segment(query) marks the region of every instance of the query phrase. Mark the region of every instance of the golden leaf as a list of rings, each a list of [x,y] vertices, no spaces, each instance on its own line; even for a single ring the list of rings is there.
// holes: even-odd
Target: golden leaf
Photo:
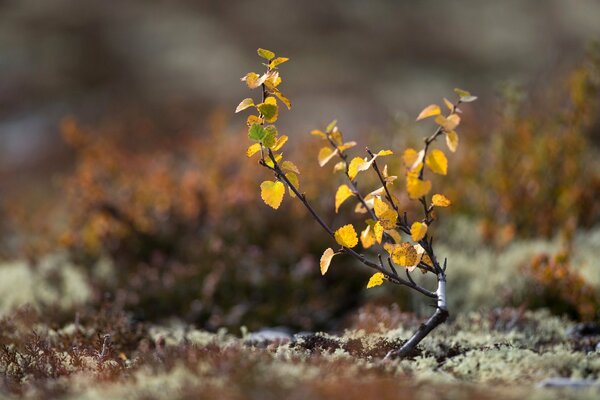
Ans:
[[[275,209],[278,209],[283,199],[285,192],[285,187],[283,183],[279,181],[265,181],[260,184],[261,192],[261,197],[264,202],[271,207]]]
[[[378,286],[382,284],[385,278],[384,274],[380,272],[377,272],[371,276],[368,282],[367,287],[368,289],[374,287]]]
[[[300,174],[300,172],[298,168],[293,162],[289,161],[284,161],[281,165],[281,167],[282,169],[294,172],[298,174]]]
[[[335,212],[337,213],[342,203],[350,197],[354,195],[353,191],[346,185],[344,184],[339,186],[336,192],[335,197]]]
[[[447,207],[451,205],[451,201],[445,196],[441,194],[434,194],[432,198],[432,203],[434,206],[441,207]]]
[[[246,82],[247,86],[251,89],[255,89],[263,84],[267,77],[266,73],[261,76],[260,77],[257,73],[251,72],[242,77],[241,80]]]
[[[424,149],[418,152],[412,148],[407,148],[404,152],[402,157],[405,165],[408,170],[412,171],[416,169],[420,169],[419,166],[422,162],[424,157]]]
[[[254,102],[252,98],[246,98],[240,102],[235,111],[235,113],[237,113],[246,109],[250,107],[254,106]]]
[[[328,147],[324,147],[322,148],[321,148],[318,154],[318,162],[321,167],[322,167],[328,163],[337,153],[337,148],[336,150],[332,150],[332,149]]]
[[[386,250],[389,252],[393,262],[398,265],[405,267],[411,267],[416,263],[418,256],[414,246],[409,243],[405,242],[400,244],[388,245],[386,246]]]
[[[455,111],[454,110],[454,104],[451,102],[446,98],[443,99],[443,100],[446,106],[449,110],[451,112]]]
[[[356,157],[351,160],[351,161],[348,167],[348,175],[351,180],[354,180],[357,175],[359,171],[359,167],[366,161],[362,158],[360,157]]]
[[[373,231],[373,226],[374,228],[373,221],[371,220],[367,220],[367,227],[361,232],[360,239],[362,245],[364,249],[366,249],[374,245],[376,241]]]
[[[288,140],[288,136],[284,135],[283,135],[279,137],[278,137],[275,142],[273,146],[270,148],[274,151],[279,151]]]
[[[261,143],[256,143],[248,147],[248,148],[246,152],[247,157],[251,157],[255,154],[261,150]]]
[[[418,178],[418,173],[409,173],[407,176],[407,190],[410,199],[417,199],[421,197],[426,195],[431,189],[431,181],[427,180],[422,180]]]
[[[426,161],[426,165],[435,173],[442,175],[447,175],[447,170],[448,162],[446,157],[442,150],[434,149],[427,157]]]
[[[420,222],[414,222],[411,227],[410,231],[412,240],[416,242],[420,241],[426,235],[428,227],[427,224]]]
[[[311,135],[318,136],[324,139],[326,139],[327,135],[323,132],[321,130],[315,129],[310,132]]]
[[[344,247],[351,248],[355,247],[358,243],[358,239],[357,234],[352,224],[348,224],[343,226],[336,231],[334,235],[335,239],[337,243]]]
[[[382,241],[383,237],[384,229],[379,220],[375,224],[373,229],[376,241],[380,244]]]
[[[289,182],[297,189],[299,189],[299,181],[298,177],[295,173],[291,172],[289,172],[285,174],[285,175]],[[293,198],[297,197],[296,196],[293,190],[289,186],[289,195]]]
[[[269,63],[269,68],[272,69],[276,67],[281,64],[285,63],[285,62],[289,61],[289,58],[283,57],[279,57],[274,59]]]
[[[257,50],[257,54],[261,57],[266,59],[269,60],[273,59],[275,57],[275,53],[269,50],[268,50],[260,48],[258,49]]]
[[[322,275],[325,275],[328,270],[329,267],[332,259],[335,255],[335,253],[332,248],[327,248],[322,255],[320,259],[320,270]]]
[[[441,114],[441,110],[439,106],[435,104],[431,104],[423,109],[418,116],[416,120],[417,121],[430,117],[434,116],[439,115]]]
[[[265,121],[259,117],[255,115],[250,115],[247,119],[247,125],[250,126],[257,124],[259,125],[263,123]]]
[[[459,142],[459,138],[457,134],[454,130],[453,130],[446,132],[446,142],[447,146],[451,152],[456,152]]]
[[[395,228],[398,216],[394,209],[378,197],[374,197],[374,211],[381,224],[383,228],[387,229],[391,229]]]

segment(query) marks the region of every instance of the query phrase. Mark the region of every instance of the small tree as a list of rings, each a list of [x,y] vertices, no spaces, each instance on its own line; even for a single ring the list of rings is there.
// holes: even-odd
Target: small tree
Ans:
[[[444,195],[438,194],[428,197],[432,186],[431,181],[425,179],[426,168],[435,174],[446,175],[448,162],[443,150],[430,148],[440,136],[444,136],[449,150],[455,153],[459,140],[455,129],[460,124],[459,104],[474,101],[476,97],[461,89],[454,89],[459,99],[454,103],[444,98],[445,105],[448,109],[447,117],[443,115],[440,106],[433,104],[428,106],[418,115],[417,121],[434,116],[437,127],[432,135],[424,139],[424,147],[418,151],[411,148],[405,150],[402,157],[406,170],[406,188],[409,198],[421,202],[423,213],[420,219],[410,220],[407,214],[399,209],[399,203],[391,189],[397,177],[388,174],[387,165],[381,168],[377,161],[394,153],[390,150],[372,151],[366,147],[367,156],[350,158],[348,152],[357,142],[345,142],[335,120],[327,126],[325,131],[313,130],[312,134],[322,139],[324,143],[318,154],[318,164],[322,167],[336,157],[340,161],[334,165],[334,171],[345,174],[347,182],[338,187],[335,196],[335,207],[336,213],[345,201],[353,197],[358,201],[355,212],[366,215],[365,226],[360,235],[363,251],[376,245],[383,248],[385,255],[377,254],[375,261],[356,249],[360,237],[352,224],[347,224],[335,230],[317,213],[304,194],[300,192],[299,169],[293,162],[284,159],[281,150],[288,140],[287,136],[278,134],[275,124],[279,114],[279,102],[291,109],[291,103],[279,90],[280,81],[279,66],[289,60],[265,49],[258,49],[258,55],[266,60],[266,72],[260,75],[252,71],[240,79],[251,89],[261,88],[262,94],[261,102],[256,104],[252,98],[245,98],[236,109],[236,113],[253,107],[257,114],[247,117],[248,136],[254,143],[247,150],[248,158],[260,153],[259,164],[274,173],[275,181],[266,180],[260,184],[261,197],[266,204],[275,209],[279,207],[288,188],[290,197],[298,199],[321,226],[335,241],[340,247],[336,250],[327,247],[320,260],[320,270],[323,275],[327,272],[333,257],[339,254],[348,254],[364,265],[376,271],[367,282],[368,289],[382,284],[384,280],[396,284],[406,286],[437,302],[435,312],[413,335],[400,349],[389,352],[386,358],[403,357],[413,352],[420,341],[439,325],[446,321],[449,315],[446,298],[446,259],[440,264],[433,249],[433,238],[429,232],[430,227],[435,220],[434,207],[448,207],[452,203]],[[357,176],[372,169],[382,186],[364,196],[357,188]],[[416,283],[411,274],[417,268],[424,273],[434,274],[437,279],[437,289],[432,291]],[[405,278],[398,273],[398,267],[404,268]],[[408,235],[413,242],[403,240],[402,234]]]

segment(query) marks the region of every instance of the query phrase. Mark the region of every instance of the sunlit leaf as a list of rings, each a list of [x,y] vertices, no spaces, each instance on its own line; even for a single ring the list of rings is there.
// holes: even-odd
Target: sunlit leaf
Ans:
[[[274,164],[270,157],[266,157],[265,160],[266,165],[272,168],[274,167]],[[279,163],[283,156],[282,154],[274,154],[275,161],[278,163]]]
[[[383,228],[387,229],[391,229],[395,228],[398,216],[395,210],[391,207],[385,202],[378,197],[374,197],[374,211],[381,224]]]
[[[395,243],[401,243],[402,241],[401,235],[394,229],[390,230],[386,230],[386,233],[389,235],[393,238]]]
[[[269,50],[268,50],[260,48],[258,49],[257,50],[257,54],[261,57],[266,59],[269,60],[273,59],[275,57],[275,53]]]
[[[265,181],[260,184],[261,192],[261,197],[264,202],[271,207],[275,209],[278,209],[283,199],[285,192],[285,186],[282,182],[278,181]]]
[[[411,227],[410,231],[412,240],[416,242],[420,241],[426,235],[428,227],[427,224],[420,222],[414,222]]]
[[[262,140],[261,141],[265,147],[269,148],[273,148],[276,142],[276,138],[278,133],[276,127],[272,125],[271,125],[264,127],[265,129],[265,135],[264,135]]]
[[[447,159],[443,151],[434,148],[426,158],[426,165],[435,173],[442,175],[447,175],[447,169],[448,163]]]
[[[255,143],[249,147],[248,148],[246,152],[247,157],[251,157],[255,154],[261,150],[261,143]]]
[[[455,88],[454,91],[458,96],[462,98],[463,97],[471,96],[471,93],[465,90],[459,88]]]
[[[446,132],[446,142],[447,146],[451,152],[456,152],[459,142],[459,137],[456,131],[451,130]]]
[[[416,169],[420,170],[420,166],[423,160],[425,154],[424,150],[417,151],[411,148],[407,148],[404,152],[402,157],[405,165],[410,172]]]
[[[460,102],[467,103],[472,102],[478,99],[478,98],[479,97],[470,95],[471,96],[461,96],[460,100],[462,101]]]
[[[285,63],[285,62],[289,61],[289,58],[283,57],[278,57],[274,59],[269,63],[269,68],[272,69],[276,67],[281,64]]]
[[[286,97],[277,89],[273,88],[271,91],[281,102],[285,104],[289,111],[290,108],[291,110],[292,105],[290,100]]]
[[[246,122],[248,126],[252,126],[254,124],[261,124],[265,121],[263,119],[255,115],[251,115],[247,117],[247,122]]]
[[[267,88],[271,91],[277,90],[276,89],[278,85],[282,82],[282,80],[278,72],[276,71],[269,71],[271,72],[267,73],[267,78],[266,78],[264,83]]]
[[[333,141],[336,145],[336,146],[340,146],[343,145],[343,136],[341,132],[336,128],[338,127],[334,127],[333,131],[330,134],[330,136]]]
[[[366,161],[362,158],[360,157],[356,157],[351,160],[351,161],[348,167],[348,175],[351,180],[355,179],[359,171],[359,167]]]
[[[434,194],[432,197],[432,203],[434,206],[441,207],[447,207],[451,205],[451,201],[445,196],[441,194]]]
[[[326,128],[326,132],[329,133],[331,133],[335,127],[337,123],[337,120],[334,120],[328,124]]]
[[[333,170],[334,172],[345,171],[346,167],[346,162],[344,161],[339,161],[339,162],[335,164]]]
[[[454,104],[446,98],[443,99],[443,100],[446,106],[449,110],[451,112],[455,111],[454,110]]]
[[[323,132],[321,130],[315,129],[310,132],[311,135],[318,136],[324,139],[326,139],[327,135]]]
[[[336,231],[334,235],[336,242],[342,246],[349,248],[355,247],[358,243],[358,239],[357,234],[352,224],[348,224],[343,226]]]
[[[451,131],[453,130],[459,125],[460,121],[460,117],[456,114],[451,114],[448,118],[445,117],[441,115],[437,116],[435,120],[436,123],[444,128],[445,131]]]
[[[300,186],[298,177],[295,173],[291,172],[289,172],[285,174],[285,175],[289,182],[297,189],[299,189],[299,185]],[[290,186],[289,191],[289,195],[293,198],[297,197],[296,196],[294,192]]]
[[[273,151],[277,151],[281,149],[288,140],[288,136],[285,135],[281,135],[283,136],[278,137],[275,142],[272,148]]]
[[[365,250],[366,249],[367,249],[374,245],[376,241],[373,230],[373,226],[369,223],[366,228],[362,231],[360,237],[361,244]]]
[[[281,168],[285,170],[291,171],[297,174],[300,174],[300,172],[298,168],[293,162],[289,161],[285,161],[281,164]]]
[[[356,146],[357,143],[355,141],[351,141],[349,142],[343,143],[342,145],[338,146],[339,150],[342,151],[346,150],[355,146]]]
[[[383,226],[381,225],[380,221],[377,221],[375,224],[373,229],[376,241],[378,242],[376,243],[381,243],[382,241],[384,230]]]
[[[354,195],[353,191],[346,185],[344,184],[339,186],[336,192],[335,197],[335,212],[337,213],[342,203],[350,197]]]
[[[430,117],[434,116],[439,115],[441,114],[441,110],[439,106],[435,104],[431,104],[423,109],[419,114],[416,120],[417,121]]]
[[[322,148],[321,148],[318,154],[318,162],[321,167],[322,167],[328,163],[332,158],[336,156],[337,152],[337,148],[336,150],[332,150],[332,149],[328,147],[324,147]]]
[[[413,266],[416,262],[418,257],[414,246],[406,242],[398,244],[386,244],[384,247],[389,253],[393,262],[399,266],[405,267],[409,267]]]
[[[375,156],[380,157],[391,155],[393,155],[393,151],[391,150],[381,150],[375,154]]]
[[[242,77],[241,80],[246,82],[247,86],[251,89],[254,89],[262,85],[265,81],[267,77],[266,73],[261,76],[253,72],[251,72]]]
[[[384,274],[380,272],[377,272],[371,276],[368,282],[367,287],[368,289],[371,288],[378,286],[382,284],[385,278]]]
[[[237,113],[246,109],[250,107],[254,106],[254,102],[252,98],[246,98],[240,102],[235,111],[235,113]]]
[[[276,121],[278,117],[278,107],[276,103],[276,99],[271,96],[266,98],[264,102],[258,105],[257,104],[257,108],[264,118],[266,122],[271,123]]]
[[[407,190],[410,199],[417,199],[421,197],[426,195],[431,189],[431,181],[427,180],[422,180],[418,178],[418,173],[409,173],[407,176]]]
[[[332,259],[335,255],[336,253],[331,248],[327,248],[322,255],[320,259],[320,270],[322,275],[325,275],[329,268]]]

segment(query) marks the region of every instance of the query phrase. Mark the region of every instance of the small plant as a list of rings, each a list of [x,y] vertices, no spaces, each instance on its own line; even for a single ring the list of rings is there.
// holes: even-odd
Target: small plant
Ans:
[[[350,198],[357,200],[354,212],[366,216],[360,237],[351,222],[335,230],[320,216],[300,190],[299,169],[294,163],[283,158],[282,149],[288,140],[288,136],[279,134],[275,124],[279,115],[279,101],[290,109],[291,103],[278,88],[282,81],[278,67],[289,60],[265,49],[258,49],[258,55],[266,60],[266,72],[261,75],[252,71],[240,79],[251,89],[261,88],[262,94],[261,102],[256,104],[252,98],[245,98],[236,108],[236,113],[250,108],[257,112],[247,118],[248,136],[254,143],[246,151],[248,158],[260,153],[259,163],[274,174],[274,180],[263,181],[260,186],[263,202],[277,210],[285,196],[286,186],[290,196],[299,200],[319,224],[340,246],[337,250],[328,247],[321,257],[320,268],[323,275],[327,272],[334,256],[341,254],[349,255],[376,272],[370,278],[366,288],[378,286],[385,281],[406,286],[437,302],[435,312],[400,348],[389,352],[385,358],[404,357],[413,353],[418,343],[439,325],[446,321],[449,314],[446,299],[446,260],[440,264],[434,250],[432,236],[429,229],[436,218],[434,208],[451,206],[450,200],[441,193],[429,197],[433,183],[425,178],[426,166],[429,171],[442,176],[447,174],[448,161],[443,150],[432,148],[437,138],[444,136],[449,150],[455,152],[460,141],[455,130],[460,123],[460,104],[477,100],[468,91],[454,89],[459,99],[455,102],[443,99],[449,113],[444,117],[441,107],[435,104],[427,106],[417,117],[417,121],[433,117],[437,125],[433,134],[424,140],[424,147],[419,150],[410,148],[405,150],[402,157],[406,170],[406,188],[409,198],[421,203],[423,214],[420,219],[409,220],[407,213],[399,209],[399,203],[392,190],[397,177],[389,174],[387,165],[381,166],[377,162],[395,153],[386,149],[375,152],[366,147],[367,157],[350,157],[347,151],[357,144],[352,141],[345,141],[336,121],[331,122],[324,131],[314,129],[311,133],[325,142],[318,155],[319,166],[323,167],[335,158],[339,159],[332,170],[344,175],[347,182],[336,189],[334,205],[336,212]],[[370,170],[375,173],[382,187],[363,195],[358,189],[357,176]],[[416,283],[411,274],[417,268],[423,273],[436,275],[437,289],[432,291]],[[385,252],[378,253],[375,259],[356,249],[359,239],[364,252],[378,244]],[[398,273],[397,267],[404,268],[405,278]]]

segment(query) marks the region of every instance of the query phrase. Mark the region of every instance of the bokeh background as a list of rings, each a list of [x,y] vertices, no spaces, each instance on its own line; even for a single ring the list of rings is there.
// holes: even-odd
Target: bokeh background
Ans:
[[[333,212],[333,193],[339,178],[323,173],[316,164],[317,146],[306,133],[336,118],[345,136],[376,147],[401,148],[416,144],[432,126],[412,122],[422,108],[461,87],[479,96],[479,102],[466,106],[460,151],[451,159],[450,178],[435,182],[457,205],[439,220],[437,252],[448,256],[452,308],[463,311],[504,306],[545,307],[576,319],[597,319],[600,266],[594,254],[600,253],[598,146],[600,142],[598,52],[594,44],[600,37],[598,1],[390,1],[136,1],[2,0],[0,6],[0,309],[3,314],[29,303],[55,321],[71,321],[76,314],[108,305],[124,310],[136,320],[184,319],[209,329],[283,325],[295,330],[340,328],[360,305],[398,302],[401,311],[428,312],[428,304],[402,289],[385,287],[367,292],[364,288],[368,274],[350,260],[340,260],[325,279],[318,274],[318,257],[331,243],[299,205],[287,200],[277,213],[262,205],[257,185],[267,174],[245,157],[245,116],[233,115],[234,106],[249,93],[239,77],[262,68],[254,50],[262,46],[292,59],[282,67],[283,89],[295,106],[281,115],[278,128],[290,136],[290,155],[303,169],[303,187],[332,225],[358,220],[347,210],[337,217]],[[399,160],[390,162],[402,176]]]

